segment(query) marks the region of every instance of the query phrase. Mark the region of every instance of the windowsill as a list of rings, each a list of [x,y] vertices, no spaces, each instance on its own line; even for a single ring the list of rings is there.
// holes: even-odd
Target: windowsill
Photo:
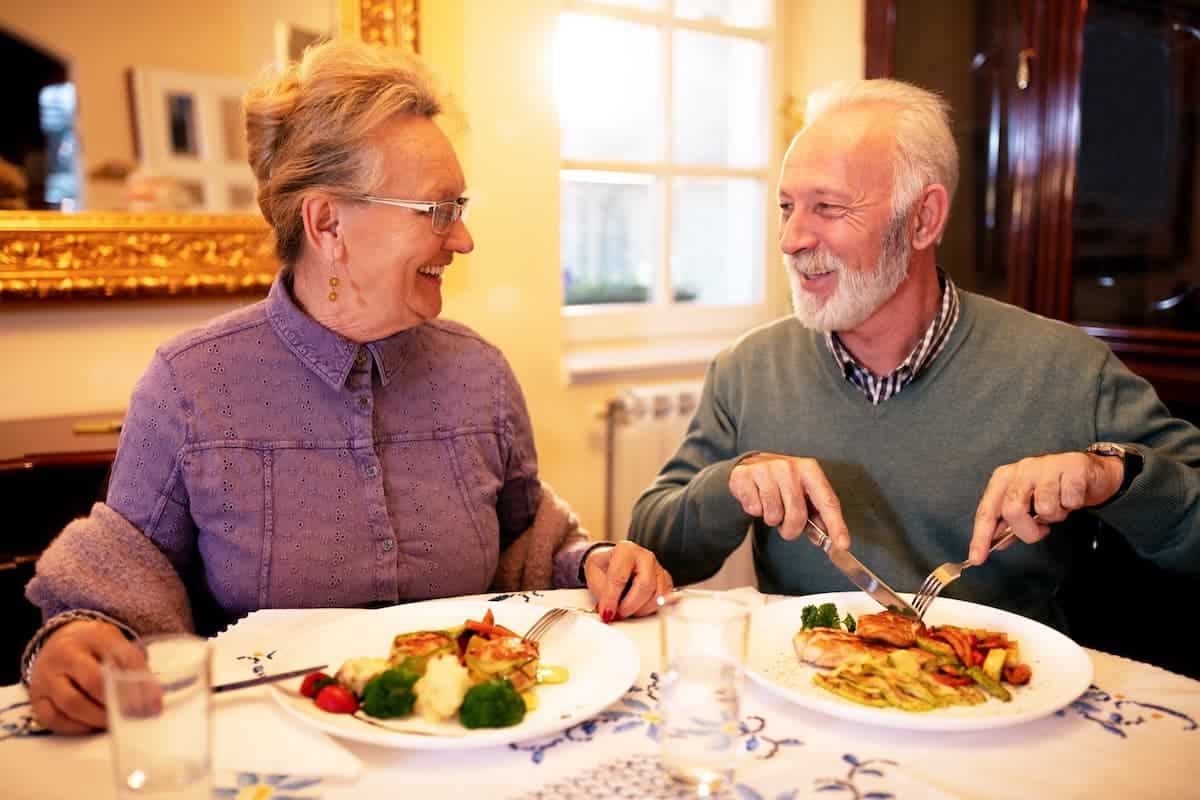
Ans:
[[[738,337],[732,334],[726,337],[671,341],[647,345],[581,350],[568,353],[564,360],[564,371],[568,384],[580,384],[647,376],[665,377],[683,372],[702,373],[716,354]]]

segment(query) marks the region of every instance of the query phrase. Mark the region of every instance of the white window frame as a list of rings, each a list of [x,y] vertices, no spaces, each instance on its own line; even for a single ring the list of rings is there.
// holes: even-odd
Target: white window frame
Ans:
[[[781,119],[773,110],[781,107],[780,52],[781,10],[777,1],[771,4],[772,17],[764,28],[742,28],[709,21],[690,20],[673,15],[674,0],[665,0],[665,11],[646,11],[579,0],[563,0],[562,13],[576,12],[655,26],[668,32],[662,38],[661,66],[665,76],[662,107],[664,140],[659,162],[637,162],[560,159],[560,171],[575,170],[611,171],[652,175],[657,179],[657,203],[660,223],[653,299],[647,302],[562,306],[564,336],[568,345],[612,341],[701,335],[717,341],[745,331],[772,318],[770,267],[778,262],[775,240],[775,172],[780,156]],[[759,170],[672,164],[673,30],[687,30],[755,40],[765,44],[768,51],[767,163]],[[757,304],[723,305],[673,302],[669,275],[672,209],[671,179],[677,177],[749,178],[761,181],[765,192],[762,219],[763,274],[757,277],[763,292]]]

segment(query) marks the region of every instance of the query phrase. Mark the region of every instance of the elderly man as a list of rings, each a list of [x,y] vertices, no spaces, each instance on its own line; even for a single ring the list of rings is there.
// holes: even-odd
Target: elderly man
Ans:
[[[810,515],[821,520],[837,548],[849,548],[899,591],[912,591],[941,562],[965,558],[988,567],[966,572],[945,594],[1004,608],[1063,627],[1064,621],[1054,595],[1070,563],[1070,535],[1050,531],[1102,520],[1121,532],[1140,555],[1170,569],[1200,576],[1200,430],[1170,415],[1148,383],[1125,368],[1102,343],[1074,328],[956,288],[935,258],[957,180],[957,155],[944,104],[933,94],[901,82],[874,80],[839,84],[811,98],[805,127],[790,145],[779,180],[780,245],[793,293],[795,315],[754,330],[714,359],[685,441],[635,507],[630,537],[654,551],[680,584],[712,575],[752,527],[756,571],[763,591],[799,594],[852,588],[801,533]],[[1010,526],[1021,541],[988,555],[989,543]]]

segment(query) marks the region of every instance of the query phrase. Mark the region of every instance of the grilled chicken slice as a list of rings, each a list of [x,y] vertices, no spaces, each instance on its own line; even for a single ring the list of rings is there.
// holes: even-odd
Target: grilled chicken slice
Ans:
[[[887,654],[890,648],[866,641],[854,634],[830,628],[813,628],[797,632],[793,638],[793,646],[796,654],[800,661],[820,667],[835,667],[843,664],[860,662],[879,655]]]
[[[857,621],[857,635],[866,640],[888,644],[900,648],[907,648],[916,645],[916,635],[923,626],[920,621],[891,611],[884,611],[874,614],[861,615]]]

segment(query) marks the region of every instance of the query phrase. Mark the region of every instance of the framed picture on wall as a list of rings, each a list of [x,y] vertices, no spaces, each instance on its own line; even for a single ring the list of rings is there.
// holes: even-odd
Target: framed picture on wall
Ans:
[[[128,186],[130,211],[154,211],[255,212],[253,175],[247,161],[241,100],[246,84],[245,79],[215,74],[135,67],[130,72],[130,90],[138,168],[130,177]]]

